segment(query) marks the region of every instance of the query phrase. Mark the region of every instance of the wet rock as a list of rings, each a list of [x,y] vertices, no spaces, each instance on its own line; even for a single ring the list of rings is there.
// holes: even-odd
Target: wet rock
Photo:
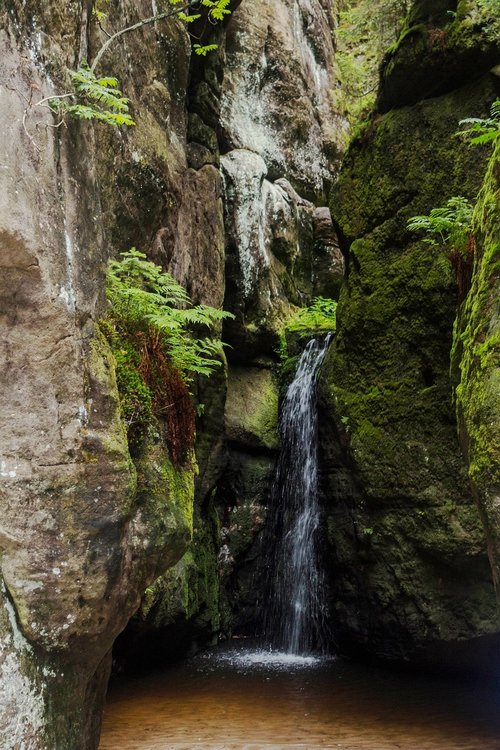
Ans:
[[[481,151],[457,148],[455,135],[458,119],[484,112],[496,95],[495,79],[488,74],[471,85],[461,86],[442,96],[424,100],[376,117],[352,144],[331,201],[332,215],[343,236],[343,251],[349,250],[348,276],[339,300],[337,336],[320,375],[323,487],[331,552],[332,590],[331,613],[339,646],[391,659],[433,659],[441,644],[453,644],[471,657],[478,641],[499,630],[491,576],[487,565],[485,536],[460,454],[450,393],[449,358],[458,299],[457,283],[445,251],[430,247],[405,229],[408,218],[445,204],[449,196],[461,194],[473,200],[483,179],[486,161]]]
[[[474,496],[478,504],[486,532],[489,556],[498,597],[500,598],[500,523],[499,470],[500,448],[499,443],[500,425],[498,332],[500,323],[498,305],[498,278],[495,269],[495,259],[500,221],[499,207],[500,187],[500,149],[498,145],[490,159],[486,176],[478,200],[473,229],[475,241],[475,261],[471,287],[458,312],[452,356],[452,370],[456,386],[456,403],[460,443],[467,463]]]
[[[233,367],[229,368],[228,390],[225,413],[226,434],[229,441],[238,445],[258,449],[276,450],[278,446],[277,426],[278,422],[278,388],[276,380],[272,372],[267,369]]]
[[[300,194],[310,199],[324,195],[324,183],[331,180],[331,161],[338,158],[345,125],[340,116],[333,111],[328,92],[334,78],[332,33],[333,19],[333,3],[327,2],[324,6],[317,0],[277,0],[272,6],[260,0],[250,6],[242,2],[229,24],[226,49],[227,63],[223,84],[220,119],[229,146],[224,150],[246,149],[260,155],[267,164],[271,181],[284,176]]]

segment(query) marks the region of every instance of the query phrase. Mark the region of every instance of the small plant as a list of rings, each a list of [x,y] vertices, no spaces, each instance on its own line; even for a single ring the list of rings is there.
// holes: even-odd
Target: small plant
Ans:
[[[97,120],[116,127],[124,125],[131,126],[136,124],[129,114],[129,99],[123,96],[118,87],[118,80],[113,77],[98,78],[95,74],[86,64],[75,71],[67,71],[74,88],[74,93],[51,97],[46,100],[49,107],[60,116],[68,115],[76,119],[89,120]]]
[[[117,366],[117,382],[130,445],[132,453],[139,453],[153,421],[162,429],[174,464],[181,465],[187,460],[194,441],[196,411],[188,387],[195,375],[210,375],[221,363],[222,343],[209,337],[199,338],[193,331],[212,326],[232,314],[203,305],[193,306],[185,290],[167,273],[146,258],[144,254],[133,248],[122,254],[121,259],[109,262],[107,280],[107,295],[111,305],[109,317],[101,326],[114,352]]]
[[[473,206],[466,198],[459,196],[449,199],[445,207],[432,209],[428,215],[414,216],[407,222],[407,228],[412,231],[422,231],[426,233],[423,241],[434,246],[442,245],[447,250],[449,258],[453,266],[458,287],[460,301],[464,298],[470,286],[474,258],[475,244],[472,228]]]
[[[295,315],[287,324],[286,329],[293,332],[322,331],[334,331],[336,327],[336,315],[337,301],[328,298],[316,297],[308,307],[300,309]]]
[[[174,368],[178,370],[187,384],[191,381],[194,374],[209,375],[221,364],[220,356],[223,346],[220,341],[209,338],[197,338],[189,332],[194,327],[210,327],[225,318],[233,317],[231,313],[204,305],[193,306],[184,288],[158,266],[147,260],[146,255],[133,248],[121,254],[123,259],[109,261],[107,280],[107,297],[111,304],[111,316],[122,328],[154,338],[165,348],[166,355]]]
[[[424,231],[428,235],[422,240],[434,246],[440,244],[447,247],[449,251],[455,251],[465,253],[472,224],[473,207],[466,198],[460,196],[449,199],[445,207],[432,209],[428,215],[414,216],[408,221],[407,228],[412,231]]]
[[[490,117],[485,119],[479,118],[467,118],[460,121],[459,125],[468,125],[469,127],[458,132],[457,135],[469,138],[469,145],[481,145],[496,142],[500,135],[500,98],[494,101],[491,107],[491,112]]]
[[[336,327],[336,315],[337,301],[328,298],[316,297],[309,306],[299,309],[280,331],[277,352],[281,366],[281,370],[285,366],[287,370],[291,362],[288,347],[287,334],[291,333],[306,334],[324,334],[334,331]]]

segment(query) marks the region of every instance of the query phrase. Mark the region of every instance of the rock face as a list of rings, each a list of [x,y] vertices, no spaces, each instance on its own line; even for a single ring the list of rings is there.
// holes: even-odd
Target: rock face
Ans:
[[[176,144],[186,127],[183,104],[190,49],[185,30],[177,22],[164,27],[165,36],[150,28],[126,44],[127,54],[143,63],[130,72],[139,95],[134,102],[140,125],[133,135],[105,132],[83,124],[53,130],[53,119],[46,109],[27,107],[27,103],[64,89],[64,67],[74,68],[87,43],[87,20],[80,3],[18,3],[14,1],[2,4],[0,37],[2,190],[0,200],[0,285],[2,337],[0,546],[1,550],[0,616],[0,747],[78,749],[96,746],[113,641],[137,607],[146,584],[183,554],[192,533],[193,468],[174,472],[163,446],[152,446],[147,473],[132,463],[120,410],[112,356],[95,323],[104,311],[104,269],[109,252],[137,244],[144,247],[153,239],[155,217],[164,210],[163,189],[179,168],[186,170],[184,150]],[[113,11],[119,26],[148,13],[147,3],[121,3]],[[177,72],[158,52],[160,45],[175,46]],[[108,61],[119,76],[122,69],[119,50]],[[177,124],[166,132],[163,123],[165,116]],[[145,207],[141,191],[150,191],[151,198]],[[138,54],[145,39],[150,53]]]
[[[2,327],[0,446],[0,748],[87,750],[96,747],[113,641],[140,608],[123,646],[166,642],[188,649],[210,641],[233,624],[249,631],[256,623],[263,574],[262,531],[275,459],[278,389],[274,372],[279,329],[296,306],[316,295],[336,294],[343,275],[343,259],[325,199],[345,140],[345,124],[328,97],[332,76],[334,0],[269,0],[235,3],[228,27],[213,32],[220,49],[211,58],[193,60],[187,29],[176,19],[138,29],[110,47],[100,72],[118,75],[138,125],[125,132],[80,121],[58,128],[40,99],[66,91],[66,69],[92,58],[102,41],[92,20],[92,2],[5,0],[0,6],[0,326]],[[491,584],[484,554],[484,540],[468,491],[448,405],[448,352],[455,309],[455,288],[446,260],[410,241],[403,229],[407,216],[426,210],[456,190],[472,195],[482,179],[482,161],[472,154],[456,157],[450,136],[460,116],[484,113],[495,91],[495,78],[486,73],[494,41],[483,41],[481,19],[466,9],[455,30],[466,60],[479,59],[478,80],[459,89],[455,74],[435,91],[424,90],[420,65],[409,107],[377,116],[352,149],[332,205],[344,250],[349,246],[349,282],[342,292],[338,341],[323,373],[325,497],[342,487],[342,499],[329,509],[338,639],[390,656],[412,654],[420,644],[470,638],[494,631]],[[224,326],[223,337],[233,346],[215,377],[193,385],[199,405],[196,458],[174,467],[162,431],[148,431],[140,452],[130,451],[116,379],[117,363],[98,323],[105,313],[105,268],[108,258],[135,245],[179,279],[197,304],[225,305],[236,318]],[[456,349],[462,372],[458,400],[471,474],[490,519],[496,512],[469,405],[477,365]],[[380,112],[392,107],[414,31],[405,35],[389,64],[380,97]],[[146,0],[110,3],[106,24],[117,30],[151,14]],[[483,269],[489,257],[489,220],[477,215]],[[462,328],[476,347],[476,307],[463,309]],[[435,46],[448,27],[441,21],[423,38]],[[472,28],[473,59],[459,32]],[[426,182],[422,176],[430,162],[436,166]]]
[[[405,230],[408,218],[445,204],[451,195],[474,197],[482,181],[486,164],[484,152],[458,148],[455,136],[458,120],[467,116],[484,115],[498,92],[498,77],[488,72],[490,43],[483,38],[477,12],[461,8],[454,20],[432,21],[420,2],[421,35],[431,52],[419,56],[418,66],[406,63],[415,56],[415,34],[407,32],[384,68],[378,110],[351,147],[330,204],[348,259],[348,277],[338,304],[338,334],[325,363],[321,376],[324,490],[332,558],[332,617],[340,646],[394,659],[423,658],[434,649],[445,655],[447,644],[453,644],[458,659],[459,643],[473,642],[498,628],[491,578],[485,553],[484,533],[466,476],[457,441],[449,372],[453,324],[459,299],[449,258]],[[443,79],[436,90],[425,88],[423,81],[436,81],[434,44],[455,46],[459,57],[467,37],[467,57],[476,56],[482,61],[470,74],[475,80]],[[405,97],[399,98],[399,81],[405,79]]]
[[[259,532],[276,448],[277,392],[271,369],[278,325],[292,307],[338,281],[338,249],[325,227],[330,222],[325,208],[319,222],[312,200],[323,203],[332,162],[337,158],[337,118],[331,108],[325,86],[332,74],[331,2],[282,0],[277,17],[267,2],[235,10],[227,35],[221,27],[214,32],[221,50],[209,60],[190,60],[190,42],[184,26],[176,19],[142,28],[111,46],[98,72],[116,74],[131,103],[136,126],[124,132],[83,122],[57,129],[48,109],[30,104],[66,90],[65,70],[94,55],[102,41],[91,17],[92,4],[7,0],[0,12],[3,185],[0,198],[1,288],[4,362],[2,398],[1,515],[0,670],[8,688],[0,700],[0,743],[39,748],[94,748],[113,641],[137,608],[144,589],[168,567],[173,570],[147,590],[138,623],[150,633],[171,625],[190,628],[192,640],[208,640],[221,629],[219,569],[222,564],[230,590],[239,588],[235,566],[223,565],[247,553]],[[227,450],[224,421],[226,367],[212,381],[196,383],[198,400],[206,405],[198,423],[196,499],[193,546],[183,558],[193,530],[194,464],[174,469],[164,441],[151,433],[139,455],[130,456],[117,388],[114,358],[96,323],[105,312],[104,273],[107,258],[134,245],[145,251],[185,285],[195,302],[232,307],[237,319],[226,335],[233,343],[227,425],[231,449]],[[116,30],[151,14],[149,3],[123,0],[107,10],[106,26]],[[331,273],[314,273],[312,256],[315,245],[331,260]],[[249,134],[248,106],[256,107],[258,143]],[[283,128],[282,107],[292,94],[299,100],[286,113],[287,134]],[[264,387],[272,401],[243,402]],[[235,403],[245,419],[238,425]]]
[[[281,0],[272,4],[261,0],[256,4],[241,4],[227,28],[226,65],[222,86],[219,128],[225,192],[227,278],[226,306],[236,314],[235,322],[225,327],[229,343],[238,342],[235,359],[243,352],[247,360],[262,352],[272,355],[276,345],[276,334],[289,314],[290,304],[303,305],[322,288],[338,279],[338,250],[331,244],[322,245],[328,258],[332,258],[331,267],[319,284],[314,286],[313,256],[315,244],[323,242],[316,234],[315,209],[311,201],[322,203],[338,164],[346,124],[333,108],[329,93],[334,83],[332,31],[334,3],[315,0]]]
[[[489,556],[498,597],[500,594],[500,447],[499,443],[500,425],[499,351],[498,266],[500,211],[500,148],[498,144],[489,162],[487,174],[479,196],[474,219],[475,263],[471,289],[459,311],[454,333],[453,368],[457,383],[456,392],[457,413],[461,446],[468,465],[473,493],[479,507],[487,535]]]

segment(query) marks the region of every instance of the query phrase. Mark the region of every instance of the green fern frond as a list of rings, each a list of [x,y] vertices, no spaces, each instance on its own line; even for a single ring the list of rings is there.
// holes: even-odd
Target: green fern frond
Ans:
[[[214,51],[219,48],[217,44],[211,44],[203,46],[199,44],[193,44],[193,48],[196,54],[200,56],[206,56],[209,52]]]
[[[173,366],[181,372],[185,382],[189,382],[194,374],[210,375],[215,367],[220,366],[222,359],[223,343],[210,337],[198,338],[190,331],[190,327],[205,326],[210,328],[225,318],[233,317],[230,313],[205,305],[193,306],[184,288],[169,274],[148,260],[146,256],[135,248],[121,254],[121,259],[109,261],[107,279],[107,297],[111,304],[111,314],[117,324],[129,332],[153,333],[161,339],[166,353]]]
[[[78,70],[68,72],[74,91],[62,97],[57,97],[48,100],[48,105],[53,111],[62,116],[67,115],[75,119],[84,120],[96,120],[116,127],[125,126],[132,126],[136,124],[129,113],[129,99],[123,96],[118,87],[118,79],[110,76],[97,78],[86,65],[82,65]]]
[[[458,123],[461,125],[469,125],[469,127],[456,133],[457,136],[469,138],[469,145],[482,145],[495,142],[500,136],[500,98],[495,100],[491,106],[490,117],[486,118],[465,118]]]
[[[407,229],[411,231],[423,231],[428,235],[422,240],[432,245],[442,244],[450,250],[465,251],[471,230],[473,211],[473,207],[467,199],[461,196],[455,196],[450,199],[444,207],[433,208],[428,215],[415,216],[408,220]],[[439,243],[435,237],[439,237]]]

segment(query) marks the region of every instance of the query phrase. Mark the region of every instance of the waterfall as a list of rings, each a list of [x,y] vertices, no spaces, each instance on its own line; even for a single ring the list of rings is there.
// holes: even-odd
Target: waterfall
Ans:
[[[265,632],[269,646],[294,654],[307,654],[314,650],[323,651],[325,644],[324,628],[325,616],[325,581],[318,554],[318,531],[320,515],[318,500],[318,486],[316,378],[331,339],[329,334],[323,341],[312,338],[301,355],[295,377],[287,390],[282,407],[280,421],[281,450],[272,491],[270,533],[269,546],[274,559],[269,584],[269,597],[265,615]]]

